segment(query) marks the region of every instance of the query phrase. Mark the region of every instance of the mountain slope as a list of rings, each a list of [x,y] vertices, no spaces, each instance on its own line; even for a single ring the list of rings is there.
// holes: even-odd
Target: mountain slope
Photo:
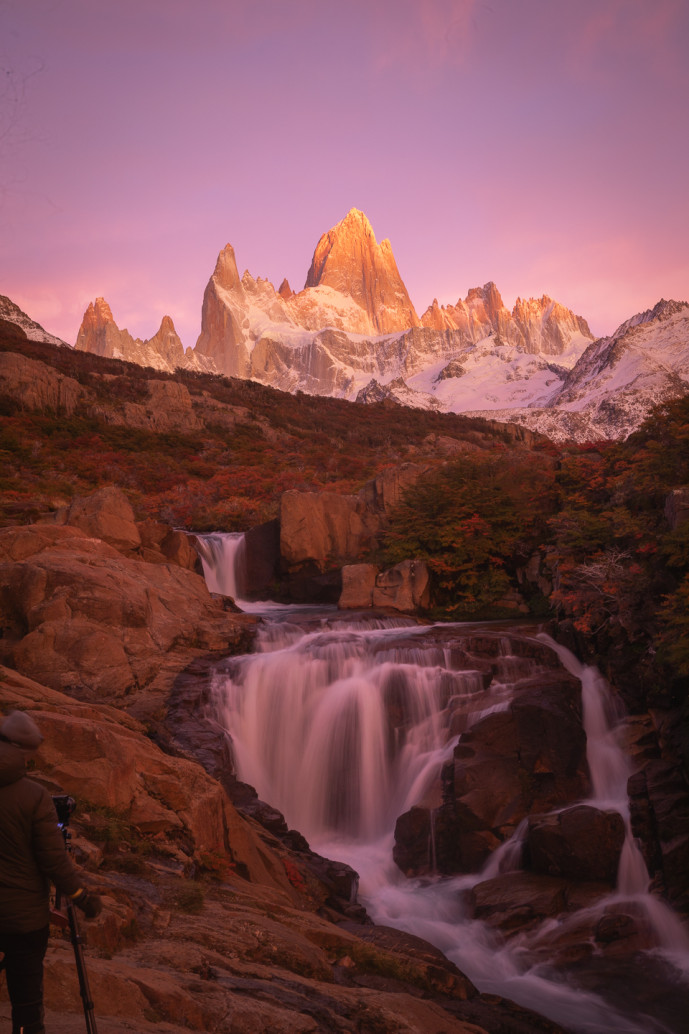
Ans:
[[[486,414],[498,419],[512,419],[557,440],[572,438],[579,441],[606,438],[625,438],[638,427],[655,404],[687,394],[689,390],[689,303],[662,300],[652,309],[638,314],[620,326],[612,336],[594,341],[548,398],[533,401],[528,409],[505,409],[501,411],[475,410],[474,415]]]
[[[67,347],[67,343],[55,336],[45,331],[43,327],[30,318],[23,310],[6,296],[0,294],[0,323],[4,322],[19,327],[28,340]]]

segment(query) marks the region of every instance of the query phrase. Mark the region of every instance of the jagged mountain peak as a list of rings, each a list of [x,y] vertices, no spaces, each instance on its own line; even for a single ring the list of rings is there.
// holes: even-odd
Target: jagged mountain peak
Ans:
[[[362,211],[353,207],[336,226],[322,235],[316,247],[304,288],[327,287],[352,300],[367,314],[373,333],[385,334],[419,326],[420,322],[398,270],[389,239],[378,244],[370,222]]]
[[[85,312],[83,320],[85,324],[98,328],[110,323],[115,323],[110,306],[103,297],[97,297],[94,301],[89,303]]]
[[[657,319],[661,320],[668,319],[685,308],[689,308],[689,303],[684,301],[668,300],[662,299],[652,308],[636,314],[619,326],[608,340],[616,340],[624,336],[629,330]]]
[[[492,308],[496,310],[504,307],[501,295],[493,281],[489,281],[481,287],[471,288],[468,292],[466,300],[467,304],[477,301],[481,301],[487,304]],[[457,304],[461,304],[461,297]]]
[[[231,290],[239,286],[240,282],[234,249],[232,245],[228,243],[219,253],[213,275],[213,278],[219,286],[226,290]]]

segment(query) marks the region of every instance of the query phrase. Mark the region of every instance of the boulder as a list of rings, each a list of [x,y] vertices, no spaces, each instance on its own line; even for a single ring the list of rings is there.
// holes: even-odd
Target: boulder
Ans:
[[[533,815],[529,816],[526,849],[526,865],[530,870],[542,874],[583,881],[605,881],[611,885],[615,884],[625,833],[624,821],[618,811],[602,811],[589,805],[581,804],[549,815]]]
[[[405,560],[391,569],[380,574],[376,578],[373,594],[373,606],[378,607],[388,607],[404,612],[410,612],[420,609],[427,609],[430,604],[430,578],[427,566],[423,561],[413,560]]]
[[[124,422],[127,426],[159,433],[167,433],[171,432],[188,433],[198,430],[201,424],[193,411],[191,397],[186,386],[176,380],[149,379],[146,383],[150,400],[142,404],[125,401],[124,410]]]
[[[142,559],[155,563],[172,563],[190,570],[200,572],[200,568],[198,555],[192,544],[191,537],[184,532],[172,529],[168,524],[150,519],[136,523],[141,539],[141,547],[140,554]]]
[[[392,609],[407,613],[427,609],[430,604],[430,578],[427,566],[423,561],[407,560],[381,573],[374,564],[363,564],[345,565],[342,569],[342,591],[337,605],[342,609],[352,609],[374,607]]]
[[[518,824],[532,812],[547,812],[581,800],[590,792],[590,782],[586,757],[586,739],[581,723],[581,687],[579,681],[563,670],[555,669],[523,680],[515,697],[505,709],[488,714],[460,736],[452,760],[444,765],[441,773],[443,802],[435,814],[435,856],[438,871],[445,874],[478,871],[494,849],[511,836]],[[395,848],[396,856],[408,857],[408,850],[404,840],[398,840]],[[475,649],[481,644],[477,641],[469,641]]]
[[[373,596],[379,569],[373,564],[355,564],[342,566],[342,592],[337,605],[342,609],[352,609],[367,608],[373,606]]]
[[[115,708],[77,701],[23,676],[0,665],[0,683],[4,707],[30,712],[45,738],[36,756],[36,777],[77,800],[79,816],[95,809],[117,815],[120,821],[142,833],[183,833],[189,837],[193,853],[218,852],[241,864],[250,877],[262,883],[289,890],[283,867],[271,859],[229,800],[220,785],[194,761],[166,755],[147,737],[145,729],[139,722]]]
[[[566,887],[564,881],[558,878],[520,872],[503,875],[476,884],[467,897],[471,915],[507,932],[533,925],[547,918],[560,915],[566,908]]]
[[[70,505],[56,514],[57,522],[79,528],[88,535],[102,540],[117,549],[125,552],[137,549],[141,544],[141,537],[132,508],[125,494],[116,485],[106,486],[87,496],[75,498]]]
[[[321,571],[341,565],[342,561],[357,557],[362,550],[371,546],[379,526],[378,520],[368,512],[360,498],[328,492],[311,493],[291,490],[284,493],[281,499],[280,524],[280,549],[283,562],[291,569],[311,562]]]

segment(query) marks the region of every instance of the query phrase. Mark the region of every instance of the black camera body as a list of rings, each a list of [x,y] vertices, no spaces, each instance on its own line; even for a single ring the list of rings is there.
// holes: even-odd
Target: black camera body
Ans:
[[[63,827],[68,825],[70,817],[76,808],[76,802],[74,798],[68,795],[53,795],[52,798],[57,814],[59,827]]]

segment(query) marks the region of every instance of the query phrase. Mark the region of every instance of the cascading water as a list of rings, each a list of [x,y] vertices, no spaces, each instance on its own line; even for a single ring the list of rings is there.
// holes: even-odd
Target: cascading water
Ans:
[[[202,564],[205,580],[210,592],[228,596],[235,600],[242,599],[246,591],[246,554],[245,537],[243,533],[211,533],[196,536],[196,547]]]
[[[318,853],[349,863],[360,875],[360,897],[375,921],[413,933],[435,944],[483,991],[500,994],[549,1017],[578,1034],[665,1034],[676,1029],[644,1014],[633,1002],[634,987],[622,1005],[565,983],[562,970],[552,974],[534,947],[558,923],[554,920],[507,943],[485,924],[468,918],[463,898],[469,888],[495,875],[518,869],[525,824],[490,858],[483,872],[448,878],[406,879],[392,861],[393,830],[397,817],[416,804],[437,807],[438,774],[462,732],[490,712],[507,708],[515,691],[513,683],[525,675],[523,658],[496,657],[488,686],[484,671],[466,669],[466,660],[438,626],[428,629],[403,620],[346,619],[299,621],[298,617],[263,626],[254,655],[230,659],[217,670],[212,687],[215,712],[229,731],[238,775],[257,789],[259,796],[283,812],[289,824],[304,834]],[[627,763],[611,729],[611,704],[601,677],[552,644],[567,667],[581,680],[595,806],[618,809],[628,823],[626,795]],[[630,833],[623,854],[615,901],[626,896],[643,903],[656,934],[656,944],[671,955],[677,969],[689,968],[689,945],[679,919],[647,893],[648,875]]]

